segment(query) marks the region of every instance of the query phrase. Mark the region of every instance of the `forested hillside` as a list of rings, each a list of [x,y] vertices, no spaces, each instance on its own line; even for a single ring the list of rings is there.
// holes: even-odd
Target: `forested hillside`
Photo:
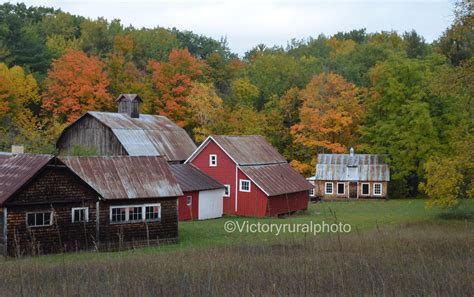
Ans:
[[[364,29],[343,32],[330,36],[319,35],[315,27],[314,37],[289,41],[286,47],[269,47],[261,45],[249,50],[242,58],[231,52],[225,40],[216,40],[187,31],[157,27],[152,29],[124,27],[119,20],[89,19],[52,9],[5,3],[0,7],[0,150],[9,151],[11,144],[24,144],[27,152],[54,152],[54,142],[63,128],[88,110],[116,111],[115,98],[121,93],[138,93],[144,101],[140,112],[166,115],[187,130],[199,144],[208,134],[262,134],[281,151],[296,169],[307,176],[313,173],[316,155],[323,152],[343,153],[353,146],[359,152],[388,154],[392,170],[391,196],[419,195],[420,189],[444,205],[455,203],[457,197],[473,196],[473,127],[474,43],[472,1],[466,0],[456,3],[454,23],[434,43],[427,43],[417,32],[368,32]]]

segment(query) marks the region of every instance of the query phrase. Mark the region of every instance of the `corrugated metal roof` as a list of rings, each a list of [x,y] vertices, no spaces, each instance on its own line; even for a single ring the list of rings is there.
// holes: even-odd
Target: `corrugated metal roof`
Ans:
[[[259,135],[253,135],[251,136],[212,136],[210,137],[229,154],[232,159],[240,165],[257,165],[266,164],[287,163],[277,150],[266,141],[265,138]]]
[[[132,118],[125,114],[120,113],[100,112],[88,112],[83,117],[88,116],[92,116],[111,129],[130,156],[154,156],[159,155],[163,156],[169,161],[185,161],[197,147],[185,130],[181,128],[166,117],[157,115],[140,114],[138,118]],[[71,124],[67,129],[75,124]]]
[[[287,163],[281,163],[279,164],[248,166],[239,167],[242,171],[246,175],[263,191],[269,196],[273,196],[309,190],[313,187],[306,179],[297,172]]]
[[[26,154],[10,155],[2,154],[0,158],[0,205],[4,203],[34,176],[54,158],[52,155],[30,155]]]
[[[390,172],[389,165],[384,160],[384,156],[379,155],[361,154],[356,154],[352,155],[348,154],[319,154],[316,167],[316,180],[335,180],[348,181],[352,180],[367,181],[390,181]]]
[[[120,199],[174,197],[181,196],[182,192],[166,161],[163,157],[155,156],[121,156],[107,157],[61,157],[60,160],[101,195],[105,199]]]
[[[183,192],[196,191],[217,189],[224,188],[224,185],[219,182],[203,172],[197,168],[190,164],[171,164],[170,167],[180,186]]]

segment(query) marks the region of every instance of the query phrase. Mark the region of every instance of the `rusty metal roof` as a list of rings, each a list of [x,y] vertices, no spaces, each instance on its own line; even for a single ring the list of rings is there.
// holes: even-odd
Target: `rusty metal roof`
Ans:
[[[297,172],[287,163],[281,163],[279,164],[262,165],[252,166],[244,166],[240,167],[243,173],[249,177],[263,192],[269,196],[273,196],[310,190],[313,186],[302,176]]]
[[[245,166],[246,165],[259,165],[266,164],[287,163],[277,150],[266,141],[265,138],[259,135],[245,136],[219,136],[210,136],[207,141],[213,140],[239,165]]]
[[[183,192],[196,191],[209,190],[223,188],[225,186],[210,176],[200,170],[191,164],[171,164],[170,166],[171,170],[176,178]]]
[[[181,196],[183,194],[165,159],[158,156],[119,156],[105,157],[61,157],[60,160],[101,195],[105,199],[123,199],[146,198],[173,197]]]
[[[389,165],[384,161],[385,157],[381,155],[365,154],[319,154],[317,162],[315,180],[335,180],[348,181],[352,180],[365,181],[390,181],[390,172]]]
[[[0,158],[0,206],[4,203],[21,188],[27,183],[43,168],[55,157],[51,155],[36,155],[20,154],[16,155],[10,154],[2,154]]]

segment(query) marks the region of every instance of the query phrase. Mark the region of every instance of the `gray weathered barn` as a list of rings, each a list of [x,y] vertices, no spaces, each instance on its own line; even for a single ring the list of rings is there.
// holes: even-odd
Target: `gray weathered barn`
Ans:
[[[110,156],[122,155],[139,156],[162,156],[169,162],[177,163],[182,162],[188,158],[196,148],[196,146],[186,131],[164,116],[139,114],[140,97],[135,94],[121,94],[117,100],[119,113],[101,112],[88,112],[65,129],[60,136],[57,142],[57,146],[60,155],[74,155],[79,150],[87,151],[93,155]]]
[[[371,154],[355,154],[351,147],[350,154],[319,154],[316,166],[316,175],[307,179],[314,184],[315,188],[311,196],[315,198],[325,198],[329,199],[338,198],[387,198],[388,184],[390,180],[390,171],[389,166],[385,161],[384,156]]]

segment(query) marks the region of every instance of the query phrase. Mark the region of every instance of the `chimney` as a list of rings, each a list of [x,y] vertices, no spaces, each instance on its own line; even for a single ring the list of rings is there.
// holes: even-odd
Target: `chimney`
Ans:
[[[354,150],[351,146],[350,151],[350,155],[351,157],[354,156]]]
[[[127,114],[129,117],[134,118],[139,118],[139,106],[142,101],[140,97],[136,94],[122,94],[117,98],[118,106],[118,112],[120,113]]]
[[[16,154],[24,154],[24,146],[22,145],[12,145],[11,148],[11,153]]]

